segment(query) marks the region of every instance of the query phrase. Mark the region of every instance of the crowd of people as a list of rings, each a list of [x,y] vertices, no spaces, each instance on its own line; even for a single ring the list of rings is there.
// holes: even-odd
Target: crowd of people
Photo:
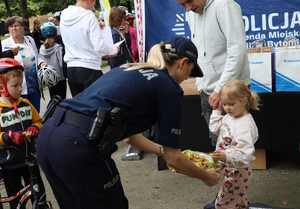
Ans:
[[[249,110],[258,110],[259,100],[258,96],[249,90],[250,80],[244,29],[240,6],[233,0],[174,0],[189,12],[188,20],[193,38],[176,37],[155,45],[150,50],[145,64],[138,61],[137,36],[134,24],[134,16],[124,6],[112,7],[109,16],[109,25],[105,25],[102,17],[96,17],[94,10],[96,0],[77,0],[74,4],[48,18],[46,22],[41,23],[36,17],[33,22],[33,31],[29,33],[22,18],[17,16],[9,17],[6,22],[10,36],[1,41],[0,52],[0,118],[9,116],[15,119],[13,122],[1,123],[0,147],[13,145],[21,147],[15,152],[18,156],[17,162],[1,163],[3,178],[8,195],[13,195],[22,188],[21,177],[28,184],[29,173],[24,163],[24,141],[28,141],[36,146],[38,162],[46,176],[61,209],[81,209],[85,208],[106,209],[128,209],[128,201],[124,192],[119,173],[111,154],[117,150],[116,142],[125,139],[129,146],[124,160],[133,160],[128,153],[133,150],[139,156],[142,151],[153,153],[163,158],[175,171],[201,180],[209,186],[215,185],[223,174],[224,180],[216,199],[204,208],[227,209],[231,208],[242,209],[246,208],[249,202],[246,195],[248,180],[251,174],[251,162],[254,158],[254,145],[258,137],[258,131]],[[192,73],[197,75],[197,87],[200,92],[203,115],[209,127],[212,156],[218,164],[218,168],[208,169],[199,168],[182,154],[180,150],[182,90],[179,84],[190,77]],[[59,95],[62,101],[50,110],[52,114],[42,126],[39,111],[44,88],[48,88],[52,99]],[[156,125],[155,141],[142,134]],[[104,75],[101,68],[102,60],[107,60],[111,70]],[[67,83],[73,98],[66,99]],[[18,199],[10,203],[11,209],[17,208]],[[28,114],[19,114],[20,111],[28,111]],[[41,189],[45,190],[41,178]],[[4,149],[0,149],[0,156]]]

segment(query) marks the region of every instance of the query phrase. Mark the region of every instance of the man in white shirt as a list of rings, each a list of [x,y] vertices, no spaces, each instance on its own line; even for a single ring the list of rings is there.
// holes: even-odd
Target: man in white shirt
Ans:
[[[102,75],[101,66],[101,57],[110,54],[117,49],[113,44],[112,36],[109,27],[101,27],[93,11],[95,4],[95,0],[77,0],[75,5],[72,5],[62,11],[60,25],[60,30],[63,42],[65,46],[65,53],[64,60],[67,64],[67,76],[72,96],[74,96],[82,91]]]
[[[198,91],[200,91],[202,113],[208,125],[209,119],[212,111],[212,107],[217,107],[220,99],[219,96],[219,92],[226,81],[236,79],[244,80],[250,84],[250,75],[245,36],[245,31],[240,6],[233,0],[177,0],[177,3],[183,6],[188,11],[187,17],[191,31],[192,40],[198,50],[198,63],[202,70],[204,75],[202,78],[197,78],[196,82]],[[210,133],[210,137],[212,141],[212,145],[211,149],[214,150],[216,143],[216,137]]]

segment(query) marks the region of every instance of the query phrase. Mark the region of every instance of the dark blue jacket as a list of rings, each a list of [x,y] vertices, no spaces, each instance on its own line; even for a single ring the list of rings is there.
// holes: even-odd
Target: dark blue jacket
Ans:
[[[127,127],[125,135],[130,136],[134,134],[140,133],[152,127],[152,125],[157,124],[158,130],[158,141],[163,145],[178,148],[179,146],[178,140],[181,133],[181,115],[183,91],[177,82],[169,75],[167,70],[157,70],[151,69],[131,70],[127,71],[121,68],[117,68],[105,74],[97,80],[89,87],[81,93],[73,98],[63,101],[60,105],[66,108],[78,112],[94,117],[98,108],[106,105],[122,107],[127,110],[126,119]]]

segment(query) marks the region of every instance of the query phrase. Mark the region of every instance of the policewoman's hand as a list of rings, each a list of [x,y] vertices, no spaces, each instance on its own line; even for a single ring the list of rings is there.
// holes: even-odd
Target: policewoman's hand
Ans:
[[[217,184],[220,178],[220,174],[218,173],[216,169],[212,168],[211,169],[207,169],[206,172],[208,173],[208,177],[207,180],[204,180],[204,183],[209,186],[213,186]]]
[[[225,162],[226,160],[226,156],[224,152],[216,151],[210,154],[211,156],[214,160],[214,161],[218,162],[216,161],[221,161]]]

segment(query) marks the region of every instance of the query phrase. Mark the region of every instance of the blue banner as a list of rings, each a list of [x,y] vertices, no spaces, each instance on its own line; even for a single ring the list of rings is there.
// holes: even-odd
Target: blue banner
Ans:
[[[241,6],[243,18],[245,25],[246,40],[248,48],[252,48],[259,44],[259,47],[269,47],[274,48],[300,45],[300,0],[235,0]],[[175,35],[189,37],[190,33],[189,27],[186,21],[186,12],[184,8],[177,4],[175,0],[145,0],[145,50],[148,51],[153,45],[162,41],[168,40]],[[284,65],[276,69],[276,91],[300,91],[300,78],[293,76],[299,74],[299,70],[292,69],[291,75],[287,75],[286,70],[291,69]],[[272,92],[271,80],[272,68],[268,67],[263,69],[268,76],[262,76],[261,68],[256,70],[255,66],[251,66],[251,58],[250,65],[252,84],[252,89],[258,92]],[[252,59],[258,59],[259,56]]]
[[[248,48],[253,47],[253,43],[257,40],[263,41],[265,46],[273,47],[288,46],[287,37],[296,37],[299,44],[300,32],[300,0],[236,0],[236,2],[240,4],[245,25],[246,39]],[[167,40],[176,35],[187,36],[187,38],[190,34],[188,25],[185,19],[185,11],[183,7],[177,4],[175,0],[145,0],[146,38],[146,51],[154,44],[163,40]]]
[[[296,37],[299,45],[300,31],[300,0],[261,0],[257,1],[251,0],[236,0],[240,5],[242,9],[242,13],[245,25],[246,37],[248,48],[252,48],[252,43],[256,40],[262,40],[266,46],[273,47],[280,47],[289,45],[288,39],[292,37]]]
[[[177,4],[175,0],[145,0],[145,25],[146,42],[145,47],[147,52],[154,44],[164,41],[168,40],[177,35],[180,36],[184,36],[189,37],[190,33],[189,27],[185,17],[185,9]]]

